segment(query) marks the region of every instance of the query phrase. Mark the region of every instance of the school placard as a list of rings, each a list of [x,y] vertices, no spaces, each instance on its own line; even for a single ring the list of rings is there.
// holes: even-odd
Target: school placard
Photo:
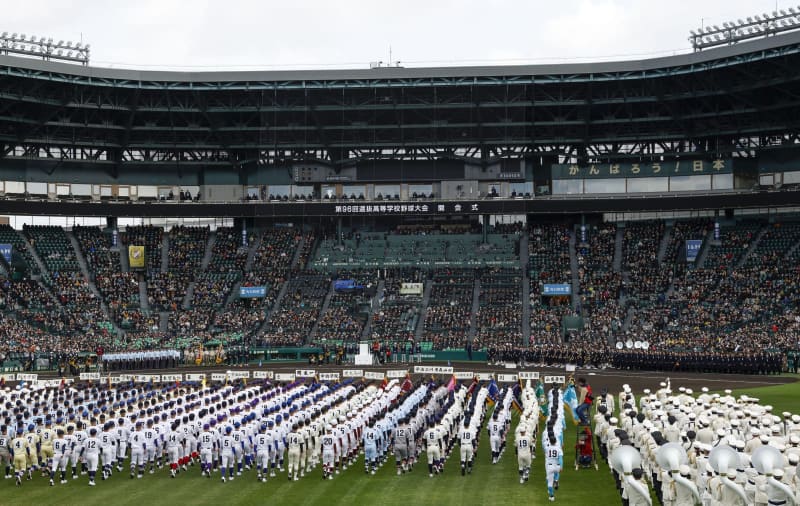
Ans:
[[[80,380],[99,380],[100,378],[100,373],[98,372],[81,372],[79,375]]]
[[[274,375],[273,371],[260,371],[256,370],[258,371],[253,371],[253,378],[256,379],[273,379]]]
[[[350,370],[346,369],[342,371],[342,377],[347,378],[359,378],[364,377],[364,371],[362,370]]]
[[[544,383],[547,384],[555,383],[558,384],[565,384],[565,376],[545,376],[544,379]]]
[[[404,378],[408,374],[408,370],[388,370],[386,373],[386,377],[390,379],[395,379]]]
[[[518,374],[519,379],[524,380],[538,380],[540,376],[539,372],[537,371],[520,371]]]
[[[319,376],[320,381],[339,381],[340,376],[339,373],[333,372],[330,372],[326,373],[320,373]]]
[[[454,367],[444,366],[414,366],[414,374],[440,374],[438,375],[447,374],[452,374],[454,370]]]

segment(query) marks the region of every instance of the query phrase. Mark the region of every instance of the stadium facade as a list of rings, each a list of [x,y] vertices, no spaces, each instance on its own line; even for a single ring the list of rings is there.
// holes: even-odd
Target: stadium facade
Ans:
[[[480,358],[518,360],[522,344],[556,345],[534,352],[541,363],[575,362],[670,369],[675,356],[638,357],[647,340],[659,351],[698,350],[707,355],[680,360],[699,371],[732,371],[730,362],[706,362],[716,353],[749,357],[735,367],[755,373],[779,370],[789,353],[798,349],[800,163],[800,31],[689,54],[635,61],[565,65],[258,72],[159,72],[95,68],[0,55],[0,214],[9,217],[0,234],[7,314],[1,322],[15,336],[32,336],[12,349],[57,350],[59,363],[76,350],[180,347],[192,363],[199,345],[249,345],[287,357],[325,356],[324,347],[342,347],[367,339],[383,342],[389,354],[449,350],[486,352]],[[581,350],[558,348],[567,338],[585,342]],[[610,356],[621,345],[634,355]],[[214,224],[207,227],[171,227],[180,224]],[[64,334],[76,340],[65,351]]]

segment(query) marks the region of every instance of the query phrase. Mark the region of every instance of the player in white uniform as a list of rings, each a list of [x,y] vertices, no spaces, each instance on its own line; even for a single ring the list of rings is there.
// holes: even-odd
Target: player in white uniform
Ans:
[[[64,431],[58,428],[56,438],[53,442],[54,453],[53,458],[53,465],[51,469],[50,482],[53,486],[56,470],[60,469],[61,475],[61,484],[67,483],[66,476],[66,471],[71,453],[71,440],[66,439]],[[0,438],[1,440],[4,436],[0,433]]]
[[[200,452],[201,470],[201,474],[210,478],[213,464],[213,451],[216,446],[216,434],[210,430],[210,424],[204,424],[203,429],[199,436],[198,441]]]
[[[130,473],[131,480],[136,475],[137,478],[141,479],[143,475],[146,461],[147,445],[143,429],[143,424],[140,420],[135,423],[134,431],[130,435],[129,442],[131,449]]]
[[[487,429],[489,433],[492,459],[492,464],[496,464],[500,456],[501,447],[504,424],[500,419],[499,414],[500,409],[499,405],[495,407],[492,419],[489,423]]]
[[[237,447],[236,441],[232,435],[233,431],[233,427],[227,426],[225,429],[225,435],[222,436],[220,443],[221,464],[220,466],[222,477],[221,481],[224,483],[226,480],[226,469],[229,473],[229,478],[232,482],[234,479],[234,464],[236,456],[241,452],[241,447]]]
[[[130,431],[127,424],[127,420],[124,418],[118,418],[116,429],[117,449],[117,469],[120,473],[123,469],[123,463],[126,457],[128,443],[130,436]]]
[[[174,478],[180,470],[179,463],[183,449],[183,442],[184,434],[181,429],[180,431],[179,422],[175,421],[170,428],[166,441],[166,446],[171,477]]]
[[[547,487],[550,502],[555,500],[554,493],[559,478],[559,474],[562,468],[563,462],[563,449],[555,435],[552,431],[548,431],[546,437],[542,438],[543,446],[545,457],[545,464]]]
[[[533,440],[527,433],[527,428],[523,422],[520,426],[518,435],[517,435],[515,443],[518,462],[518,467],[521,484],[527,482],[529,478],[531,465]]]
[[[113,422],[107,422],[104,427],[98,438],[100,442],[102,463],[103,468],[102,473],[102,479],[105,480],[111,476],[113,465],[116,455],[116,435],[113,431]]]
[[[374,475],[377,468],[377,446],[379,437],[378,435],[378,431],[375,427],[375,423],[373,420],[363,432],[363,438],[365,461],[365,473]]]
[[[78,422],[79,429],[74,431],[75,443],[75,451],[72,452],[72,458],[71,462],[72,466],[72,479],[74,480],[78,478],[77,469],[77,465],[79,462],[83,463],[83,467],[85,467],[85,461],[82,459],[80,450],[83,446],[83,443],[88,436],[85,430],[85,423],[81,422]],[[81,474],[86,474],[82,470]]]
[[[95,486],[95,478],[98,465],[101,445],[100,441],[97,437],[97,430],[93,426],[89,432],[89,436],[84,440],[83,445],[80,451],[81,457],[85,459],[87,465],[89,478],[89,486]]]
[[[465,418],[461,429],[459,433],[461,467],[461,475],[463,476],[468,473],[471,473],[476,439],[476,434],[473,427],[471,427],[469,419]]]
[[[267,424],[261,424],[259,433],[254,440],[254,447],[256,458],[255,464],[258,473],[257,476],[257,480],[263,482],[267,482],[267,475],[269,470],[272,451],[273,451],[273,441],[267,431]]]
[[[407,471],[409,457],[409,440],[414,437],[407,423],[407,419],[401,419],[399,425],[393,430],[393,442],[396,461],[397,473],[399,475]]]
[[[332,425],[327,425],[325,434],[321,438],[321,445],[323,469],[323,479],[333,479],[333,471],[335,467],[336,460],[339,449],[339,439]]]
[[[426,443],[426,447],[428,460],[429,477],[433,477],[434,471],[437,475],[440,471],[439,464],[441,457],[441,436],[440,431],[436,428],[435,423],[431,421],[428,428],[424,434],[424,439]]]
[[[303,444],[303,438],[296,424],[292,426],[292,432],[288,434],[286,439],[287,443],[287,449],[288,459],[287,472],[289,481],[297,481],[300,468],[300,456]]]
[[[146,444],[146,460],[149,465],[149,474],[154,474],[155,470],[155,461],[157,453],[159,450],[159,437],[157,432],[154,427],[154,423],[152,419],[147,419],[147,426],[144,431],[144,436]]]

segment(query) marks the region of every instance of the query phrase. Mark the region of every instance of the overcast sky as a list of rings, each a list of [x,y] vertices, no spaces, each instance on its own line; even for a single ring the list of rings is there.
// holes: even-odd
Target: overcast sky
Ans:
[[[0,33],[7,31],[74,41],[90,42],[92,65],[118,67],[196,69],[345,67],[366,68],[371,61],[388,61],[390,45],[393,59],[407,66],[533,63],[641,58],[688,51],[688,31],[704,24],[715,24],[798,5],[790,2],[770,0],[520,0],[516,1],[498,0],[294,0],[277,2],[272,0],[135,0],[131,1],[97,0],[0,0]]]

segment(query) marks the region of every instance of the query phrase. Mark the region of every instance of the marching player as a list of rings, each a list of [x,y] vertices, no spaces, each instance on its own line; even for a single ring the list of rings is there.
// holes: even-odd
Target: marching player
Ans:
[[[529,477],[532,457],[531,452],[533,444],[532,438],[527,433],[526,423],[521,423],[516,440],[516,449],[520,479],[520,484],[523,484],[528,481]]]
[[[113,422],[107,422],[104,427],[102,432],[99,437],[100,442],[103,471],[102,478],[104,480],[111,476],[114,461],[116,454],[116,434],[112,431],[113,427]]]
[[[74,434],[75,440],[75,449],[72,453],[72,479],[74,480],[78,478],[77,469],[77,464],[81,462],[81,475],[86,474],[86,465],[85,460],[81,457],[81,453],[79,449],[83,447],[83,443],[87,439],[88,435],[86,431],[86,423],[82,421],[79,421]],[[68,434],[69,432],[69,425],[68,427]]]
[[[146,428],[144,431],[144,438],[146,445],[146,462],[149,463],[149,474],[154,474],[155,470],[155,461],[158,448],[158,434],[154,428],[154,423],[152,419],[148,419]]]
[[[56,438],[53,442],[53,447],[54,451],[53,458],[53,463],[50,474],[50,485],[54,487],[54,482],[56,471],[60,469],[61,475],[60,484],[67,484],[66,475],[66,470],[68,466],[69,458],[71,451],[71,441],[65,438],[65,434],[63,429],[58,429]]]
[[[8,436],[7,427],[4,425],[0,425],[0,467],[3,467],[5,472],[5,479],[10,479],[10,474],[11,464],[13,461],[10,449],[10,440]]]
[[[222,476],[221,481],[226,483],[226,470],[228,471],[230,480],[234,481],[234,463],[236,456],[240,453],[241,448],[236,446],[236,441],[232,435],[233,431],[233,427],[227,426],[225,429],[225,433],[222,437],[220,445],[221,463],[220,467]]]
[[[377,468],[377,447],[378,433],[375,427],[375,422],[373,419],[369,424],[363,434],[364,453],[365,457],[364,461],[365,467],[365,473],[374,475]]]
[[[323,470],[323,479],[333,479],[333,472],[339,448],[338,438],[332,425],[327,425],[325,434],[321,438],[321,443]]]
[[[122,472],[123,468],[123,464],[126,457],[128,443],[130,436],[130,431],[128,428],[127,421],[125,418],[119,417],[116,429],[117,449],[117,471]]]
[[[465,418],[459,434],[461,466],[461,473],[463,477],[466,473],[471,473],[476,435],[472,427],[468,418]]]
[[[141,479],[143,475],[146,463],[147,445],[144,432],[142,429],[143,425],[141,421],[135,421],[135,430],[130,435],[131,458],[130,463],[130,478],[133,479],[138,468],[137,478]]]
[[[274,444],[270,436],[267,432],[267,424],[261,424],[259,434],[255,437],[254,446],[256,457],[255,465],[258,473],[257,476],[257,480],[263,483],[267,482],[267,475],[269,471],[272,449]]]
[[[48,417],[45,421],[45,428],[39,432],[40,444],[40,456],[42,465],[46,467],[48,473],[52,474],[54,464],[53,459],[54,452],[53,441],[55,439],[56,435],[52,428],[52,420]]]
[[[441,436],[439,431],[435,426],[434,422],[430,420],[428,429],[425,431],[424,436],[426,446],[428,461],[429,477],[433,477],[434,471],[437,475],[440,471],[439,466],[439,462],[441,458]]]
[[[85,440],[80,451],[81,457],[85,459],[87,465],[89,478],[89,486],[95,486],[95,478],[98,465],[100,448],[101,444],[97,437],[97,430],[93,426],[89,432],[89,437]]]
[[[183,448],[183,431],[179,430],[179,422],[175,421],[171,426],[170,431],[167,436],[166,446],[168,455],[168,459],[170,470],[170,476],[174,479],[179,471],[179,462]]]
[[[27,469],[27,463],[30,456],[30,449],[22,427],[17,428],[17,437],[12,440],[11,445],[11,452],[13,459],[16,478],[16,486],[22,486],[22,477]]]
[[[206,423],[203,426],[203,431],[198,438],[198,442],[200,451],[201,471],[201,475],[206,475],[209,479],[211,476],[213,461],[213,451],[216,446],[216,436],[210,429],[210,425]]]
[[[499,417],[500,407],[496,406],[491,420],[488,425],[487,429],[490,437],[490,443],[492,458],[492,464],[497,464],[500,454],[504,424]]]
[[[300,462],[300,454],[303,443],[303,439],[296,424],[292,426],[292,432],[288,434],[287,438],[288,454],[288,459],[287,472],[289,481],[297,481],[299,472]]]
[[[394,429],[392,438],[393,440],[396,463],[397,471],[397,475],[406,472],[408,463],[409,453],[409,439],[413,437],[408,426],[406,418],[400,420],[399,425]]]
[[[38,466],[38,458],[40,447],[40,437],[36,432],[36,428],[34,424],[29,424],[25,435],[28,445],[29,452],[27,455],[27,462],[28,480],[32,480],[32,471],[36,470]]]
[[[550,502],[555,500],[554,491],[558,486],[559,474],[563,464],[563,449],[552,430],[548,430],[547,437],[543,438],[543,447],[545,455],[545,464],[547,488]]]

